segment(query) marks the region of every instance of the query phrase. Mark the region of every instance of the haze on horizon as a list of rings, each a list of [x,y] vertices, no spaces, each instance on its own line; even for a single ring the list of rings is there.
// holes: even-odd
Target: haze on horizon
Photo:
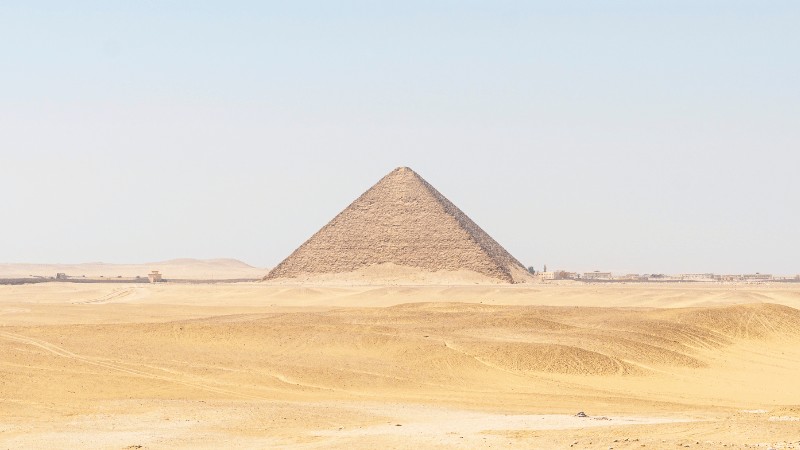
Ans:
[[[318,2],[164,2],[160,3],[13,1],[0,4],[0,189],[3,193],[0,263],[146,262],[179,258],[236,258],[260,268],[276,264],[397,165],[410,166],[526,265],[586,271],[761,273],[799,273],[800,111],[800,3],[786,1],[564,2]]]

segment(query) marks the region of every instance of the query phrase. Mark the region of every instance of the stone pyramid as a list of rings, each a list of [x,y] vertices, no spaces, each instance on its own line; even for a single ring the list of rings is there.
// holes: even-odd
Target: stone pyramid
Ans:
[[[460,210],[410,168],[400,167],[389,173],[334,218],[265,276],[265,280],[313,275],[352,272],[375,265],[388,263],[422,270],[428,272],[468,270],[501,281],[511,283],[525,282],[531,278],[524,266]]]

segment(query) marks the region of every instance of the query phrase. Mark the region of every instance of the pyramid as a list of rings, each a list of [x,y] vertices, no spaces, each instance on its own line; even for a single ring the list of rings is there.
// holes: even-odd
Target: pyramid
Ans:
[[[415,172],[408,167],[400,167],[389,173],[352,203],[266,275],[265,280],[314,275],[348,273],[387,263],[416,269],[426,272],[453,271],[471,271],[501,282],[514,283],[525,282],[531,278],[524,266],[460,210]]]

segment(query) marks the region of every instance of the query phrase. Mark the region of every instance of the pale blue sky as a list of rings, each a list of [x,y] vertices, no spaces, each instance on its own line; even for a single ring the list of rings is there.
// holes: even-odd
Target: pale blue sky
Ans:
[[[525,264],[553,268],[647,272],[800,272],[800,179],[800,1],[466,1],[381,2],[9,1],[0,2],[0,262],[142,262],[181,257],[233,257],[258,266],[273,266],[386,173],[400,164],[414,168]]]

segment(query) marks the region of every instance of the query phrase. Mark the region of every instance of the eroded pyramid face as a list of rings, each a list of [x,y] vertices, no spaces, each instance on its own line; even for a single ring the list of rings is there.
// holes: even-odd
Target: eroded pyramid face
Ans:
[[[392,171],[350,205],[270,272],[264,279],[289,278],[305,275],[352,272],[372,266],[386,263],[433,272],[467,270],[510,283],[527,280],[527,272],[521,264],[462,212],[411,169],[402,167]]]

